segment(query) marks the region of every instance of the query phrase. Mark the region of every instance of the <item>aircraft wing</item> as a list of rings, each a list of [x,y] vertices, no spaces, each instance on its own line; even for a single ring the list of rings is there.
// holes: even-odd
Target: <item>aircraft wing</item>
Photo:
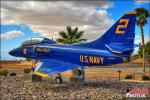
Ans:
[[[59,73],[74,69],[78,68],[79,67],[81,66],[76,64],[60,61],[51,59],[42,59],[41,58],[40,63],[36,68],[34,72],[34,74],[39,75],[37,76],[47,77],[54,74],[59,74]]]

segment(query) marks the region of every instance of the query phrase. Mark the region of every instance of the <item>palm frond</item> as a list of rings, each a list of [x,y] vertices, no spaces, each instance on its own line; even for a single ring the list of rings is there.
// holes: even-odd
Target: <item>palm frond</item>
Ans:
[[[67,36],[66,32],[62,31],[60,32],[59,33],[59,34],[61,37],[66,39],[67,38],[69,37]]]
[[[147,25],[147,17],[149,17],[150,15],[148,10],[144,8],[136,8],[135,10],[137,13],[137,19],[136,24],[139,26],[141,24],[143,27],[146,23]],[[141,23],[139,23],[139,22],[140,22]]]
[[[80,32],[76,34],[75,39],[77,39],[81,38],[84,32],[85,31],[80,31]]]
[[[67,33],[69,37],[70,37],[72,33],[72,29],[71,26],[67,26]]]
[[[71,37],[72,39],[75,38],[75,37],[78,32],[78,28],[76,27],[72,32],[72,36]]]
[[[72,42],[75,43],[79,43],[83,41],[86,41],[88,39],[76,39]]]
[[[80,43],[82,41],[87,41],[87,39],[79,39]]]
[[[60,38],[56,40],[58,43],[68,44],[66,40],[67,39],[64,39]]]

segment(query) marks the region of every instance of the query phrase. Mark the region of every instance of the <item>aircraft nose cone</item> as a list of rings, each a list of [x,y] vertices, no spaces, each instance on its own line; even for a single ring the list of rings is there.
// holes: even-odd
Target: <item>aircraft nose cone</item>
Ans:
[[[9,54],[10,55],[14,56],[13,55],[15,54],[15,50],[14,49],[10,51]]]

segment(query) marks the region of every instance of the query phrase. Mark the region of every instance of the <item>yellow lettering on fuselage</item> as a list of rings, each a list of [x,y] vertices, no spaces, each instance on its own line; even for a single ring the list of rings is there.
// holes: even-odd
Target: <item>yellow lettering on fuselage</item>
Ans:
[[[25,54],[27,54],[27,49],[25,47],[23,50],[23,54],[27,55]]]
[[[80,55],[80,62],[85,62],[95,64],[103,64],[104,58],[101,57],[91,56]]]
[[[88,56],[84,56],[85,60],[85,62],[90,62],[88,60]]]
[[[93,58],[93,56],[89,56],[89,62],[94,63]]]
[[[46,48],[36,48],[36,51],[39,52],[45,52],[46,53],[50,51],[50,49]]]
[[[84,62],[84,57],[82,56],[80,56],[80,62]]]

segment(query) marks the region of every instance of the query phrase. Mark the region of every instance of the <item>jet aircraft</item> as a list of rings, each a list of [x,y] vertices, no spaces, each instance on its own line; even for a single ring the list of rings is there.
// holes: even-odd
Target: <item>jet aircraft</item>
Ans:
[[[124,14],[117,22],[100,37],[97,39],[86,43],[70,44],[66,45],[58,44],[54,41],[46,38],[32,38],[23,42],[21,46],[17,48],[10,51],[9,54],[13,56],[20,57],[35,59],[39,60],[40,61],[39,65],[35,68],[34,74],[35,74],[42,77],[47,77],[54,74],[59,74],[66,71],[81,68],[85,66],[102,66],[116,64],[122,63],[130,61],[130,57],[134,50],[135,45],[134,44],[135,32],[136,12],[127,12],[129,13]],[[56,83],[62,83],[62,78],[59,76],[55,78],[57,80]],[[81,73],[83,71],[79,70],[77,70]]]

